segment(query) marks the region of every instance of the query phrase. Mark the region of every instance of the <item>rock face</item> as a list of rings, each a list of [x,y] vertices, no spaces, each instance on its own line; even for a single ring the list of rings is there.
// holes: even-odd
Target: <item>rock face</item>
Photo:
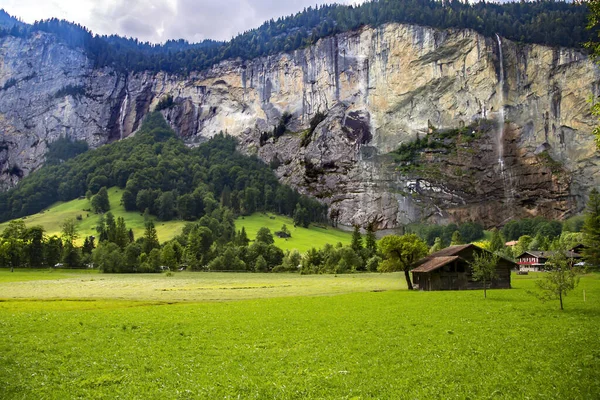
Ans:
[[[109,69],[94,69],[83,53],[63,46],[54,36],[41,33],[27,40],[9,37],[0,40],[0,184],[7,189],[43,163],[48,144],[63,135],[87,141],[92,147],[132,135],[143,118],[167,93],[174,97],[175,106],[162,111],[179,135],[190,143],[202,141],[222,131],[240,138],[241,148],[279,166],[276,172],[282,180],[329,204],[331,216],[345,226],[376,221],[381,230],[425,219],[456,221],[474,220],[497,226],[510,217],[541,215],[558,218],[581,211],[590,188],[600,186],[600,160],[591,133],[595,122],[587,99],[600,95],[600,72],[581,50],[517,44],[501,38],[487,38],[468,30],[441,30],[409,25],[390,24],[376,29],[366,28],[324,39],[310,48],[249,61],[231,60],[185,77],[151,73],[123,75]],[[418,149],[414,163],[399,161],[391,152],[418,138],[445,142],[443,150]],[[285,111],[293,115],[286,134],[277,139],[260,140],[261,133],[272,131]],[[319,112],[326,116],[311,134],[308,128],[311,120]],[[453,130],[459,134],[440,140],[440,133]],[[467,129],[476,129],[478,134],[469,136]]]

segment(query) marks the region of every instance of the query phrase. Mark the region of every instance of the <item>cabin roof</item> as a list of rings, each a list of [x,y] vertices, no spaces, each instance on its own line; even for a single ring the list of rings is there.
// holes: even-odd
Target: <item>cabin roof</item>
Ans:
[[[455,256],[443,256],[439,257],[434,257],[430,259],[423,264],[416,268],[411,271],[413,272],[430,272],[442,267],[460,258],[461,257]]]
[[[423,259],[425,260],[426,259],[438,257],[442,257],[455,256],[471,246],[476,247],[475,245],[471,244],[467,244],[465,245],[460,245],[450,246],[441,250],[431,254]]]

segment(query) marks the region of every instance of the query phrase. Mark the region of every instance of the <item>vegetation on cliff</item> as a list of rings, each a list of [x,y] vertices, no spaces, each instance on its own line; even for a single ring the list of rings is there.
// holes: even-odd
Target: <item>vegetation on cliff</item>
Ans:
[[[54,162],[27,177],[13,190],[0,194],[0,222],[36,213],[58,201],[69,201],[86,195],[90,197],[97,194],[102,188],[116,186],[124,190],[121,201],[127,211],[147,212],[166,222],[177,217],[191,221],[210,213],[220,206],[229,208],[235,214],[249,215],[257,211],[271,211],[286,215],[293,216],[296,210],[302,209],[303,225],[316,221],[325,221],[327,217],[326,207],[316,201],[300,195],[292,189],[279,183],[271,169],[257,158],[244,156],[236,151],[236,141],[231,137],[220,135],[195,149],[191,149],[178,139],[158,112],[149,116],[140,130],[135,136],[68,159],[82,150],[82,146],[64,139],[51,147],[50,157]]]
[[[261,56],[291,51],[314,44],[319,39],[367,25],[375,27],[392,22],[414,24],[445,29],[449,28],[472,29],[487,36],[492,36],[497,33],[511,40],[557,46],[579,47],[596,34],[598,29],[586,30],[588,3],[570,3],[559,1],[511,2],[501,4],[481,2],[474,3],[454,1],[447,2],[432,0],[388,0],[367,2],[359,6],[329,5],[306,9],[296,14],[266,22],[258,28],[242,33],[228,42],[220,42],[209,40],[194,44],[181,40],[171,40],[159,46],[113,35],[109,36],[93,35],[86,27],[54,19],[41,21],[29,26],[14,26],[0,31],[0,35],[27,36],[36,31],[42,31],[56,34],[69,46],[83,48],[97,67],[111,66],[120,70],[135,71],[149,70],[182,73],[205,69],[223,60],[239,57],[246,60]]]

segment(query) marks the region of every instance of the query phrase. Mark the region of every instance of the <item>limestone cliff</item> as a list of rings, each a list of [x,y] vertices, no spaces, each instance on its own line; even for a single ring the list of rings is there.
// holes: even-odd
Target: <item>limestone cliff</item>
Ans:
[[[274,161],[280,179],[328,203],[333,217],[344,225],[375,220],[383,230],[426,218],[441,220],[479,220],[488,225],[500,224],[512,216],[541,215],[560,218],[581,210],[590,187],[600,185],[600,160],[590,132],[595,123],[588,100],[599,95],[600,72],[580,50],[517,44],[501,38],[488,38],[468,30],[439,30],[419,26],[392,24],[375,29],[367,28],[321,40],[310,48],[249,61],[231,60],[185,77],[162,74],[121,74],[109,69],[94,69],[83,53],[67,48],[50,35],[40,33],[31,39],[5,38],[0,41],[0,167],[2,186],[9,187],[42,164],[48,144],[63,135],[88,141],[94,147],[135,133],[142,119],[167,94],[174,96],[175,107],[162,111],[178,133],[189,143],[205,140],[222,131],[238,137],[244,151],[257,154],[267,162]],[[420,148],[416,162],[406,163],[389,153],[418,138],[444,143],[438,150]],[[271,131],[285,111],[293,115],[286,134],[276,140],[260,141],[261,132]],[[306,129],[317,111],[327,115],[311,135]]]

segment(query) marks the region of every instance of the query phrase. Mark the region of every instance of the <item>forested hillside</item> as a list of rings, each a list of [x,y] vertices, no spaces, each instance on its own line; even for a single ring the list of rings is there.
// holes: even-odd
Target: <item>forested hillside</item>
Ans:
[[[281,185],[269,167],[257,158],[245,156],[237,152],[235,138],[220,135],[194,149],[187,148],[170,128],[159,112],[149,115],[141,129],[134,137],[79,154],[86,147],[64,139],[54,144],[48,157],[52,162],[26,178],[13,190],[0,194],[0,222],[36,213],[57,201],[66,201],[85,196],[99,198],[91,203],[99,213],[109,211],[109,207],[101,201],[103,188],[116,186],[125,189],[121,200],[126,210],[150,213],[165,221],[177,218],[192,221],[210,213],[219,206],[227,207],[237,214],[248,215],[258,211],[271,211],[290,216],[294,215],[301,226],[313,221],[325,221],[327,217],[326,207],[316,201],[300,195],[289,187]]]
[[[183,40],[169,41],[162,45],[141,43],[136,39],[127,39],[116,36],[102,36],[94,35],[84,27],[55,19],[38,22],[32,25],[1,30],[0,35],[27,36],[36,31],[43,31],[56,34],[70,46],[83,48],[97,67],[111,66],[120,70],[135,71],[164,71],[172,73],[185,73],[196,70],[202,70],[226,59],[235,58],[250,59],[261,56],[294,50],[314,44],[318,39],[358,28],[365,25],[376,26],[391,22],[415,24],[440,28],[463,28],[472,29],[487,36],[497,34],[515,41],[543,44],[554,46],[580,47],[596,35],[595,30],[586,30],[588,7],[586,3],[570,3],[559,1],[511,2],[501,4],[481,2],[473,3],[456,1],[416,0],[382,0],[368,2],[358,6],[328,5],[307,9],[294,15],[266,22],[258,28],[242,33],[227,43],[208,40],[197,44],[190,44]]]

